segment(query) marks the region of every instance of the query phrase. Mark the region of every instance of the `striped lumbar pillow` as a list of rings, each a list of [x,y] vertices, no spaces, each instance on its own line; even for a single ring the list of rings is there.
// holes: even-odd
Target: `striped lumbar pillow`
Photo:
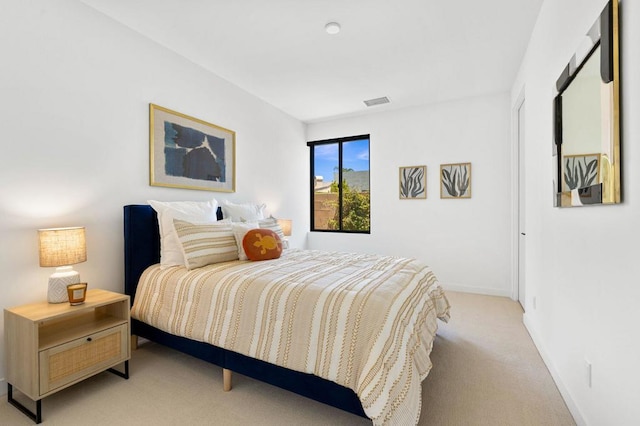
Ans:
[[[259,228],[268,229],[276,233],[282,242],[285,238],[285,237],[282,229],[278,223],[276,218],[270,216],[269,218],[260,220],[258,222]]]
[[[174,219],[173,222],[176,233],[181,245],[185,260],[185,267],[189,270],[205,266],[211,264],[229,261],[238,259],[238,249],[232,227],[230,223],[219,223],[195,224],[180,220]]]

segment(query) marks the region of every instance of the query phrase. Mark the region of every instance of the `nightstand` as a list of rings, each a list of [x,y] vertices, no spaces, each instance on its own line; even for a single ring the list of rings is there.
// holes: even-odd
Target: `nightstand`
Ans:
[[[41,399],[107,369],[128,380],[128,361],[130,357],[130,321],[129,296],[98,289],[87,290],[85,304],[73,306],[67,303],[51,304],[46,302],[24,305],[4,310],[5,350],[9,402],[37,423],[41,423]],[[35,414],[13,398],[13,386],[37,403]],[[124,372],[113,369],[116,365],[124,363]]]

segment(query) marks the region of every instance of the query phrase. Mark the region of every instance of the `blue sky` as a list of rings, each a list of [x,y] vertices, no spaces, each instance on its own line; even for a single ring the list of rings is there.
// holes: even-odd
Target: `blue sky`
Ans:
[[[369,139],[362,140],[343,142],[343,167],[352,169],[355,171],[362,171],[369,170]],[[323,176],[325,182],[329,182],[333,180],[334,171],[338,164],[338,144],[329,144],[327,145],[316,145],[314,155],[315,162],[314,167],[315,176]]]

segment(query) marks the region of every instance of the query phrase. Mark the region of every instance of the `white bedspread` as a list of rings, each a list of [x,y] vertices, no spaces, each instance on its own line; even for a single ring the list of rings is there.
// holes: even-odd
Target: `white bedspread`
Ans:
[[[419,418],[421,402],[421,382],[432,368],[429,357],[437,327],[437,318],[447,321],[449,317],[449,304],[431,269],[417,260],[375,255],[313,251],[289,249],[279,259],[259,262],[237,261],[216,264],[190,271],[180,267],[162,269],[157,265],[146,269],[138,286],[131,316],[169,333],[208,343],[294,370],[313,374],[352,389],[359,396],[366,414],[377,424],[414,424]]]

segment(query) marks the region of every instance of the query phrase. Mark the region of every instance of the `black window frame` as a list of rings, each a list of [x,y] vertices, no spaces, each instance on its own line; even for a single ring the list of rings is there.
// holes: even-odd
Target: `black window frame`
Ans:
[[[310,148],[310,232],[317,232],[345,233],[358,234],[371,234],[371,208],[369,208],[369,228],[367,231],[357,230],[346,230],[342,229],[343,223],[343,196],[342,192],[343,188],[343,143],[362,140],[367,140],[369,144],[369,155],[371,141],[370,134],[362,134],[364,135],[351,136],[312,141],[308,141],[306,145]],[[338,144],[338,203],[339,229],[315,229],[315,151],[313,148],[320,145],[329,145],[332,144]],[[369,189],[369,201],[371,200],[371,190]],[[370,174],[371,164],[369,159],[369,172]],[[369,173],[369,188],[371,179]]]

